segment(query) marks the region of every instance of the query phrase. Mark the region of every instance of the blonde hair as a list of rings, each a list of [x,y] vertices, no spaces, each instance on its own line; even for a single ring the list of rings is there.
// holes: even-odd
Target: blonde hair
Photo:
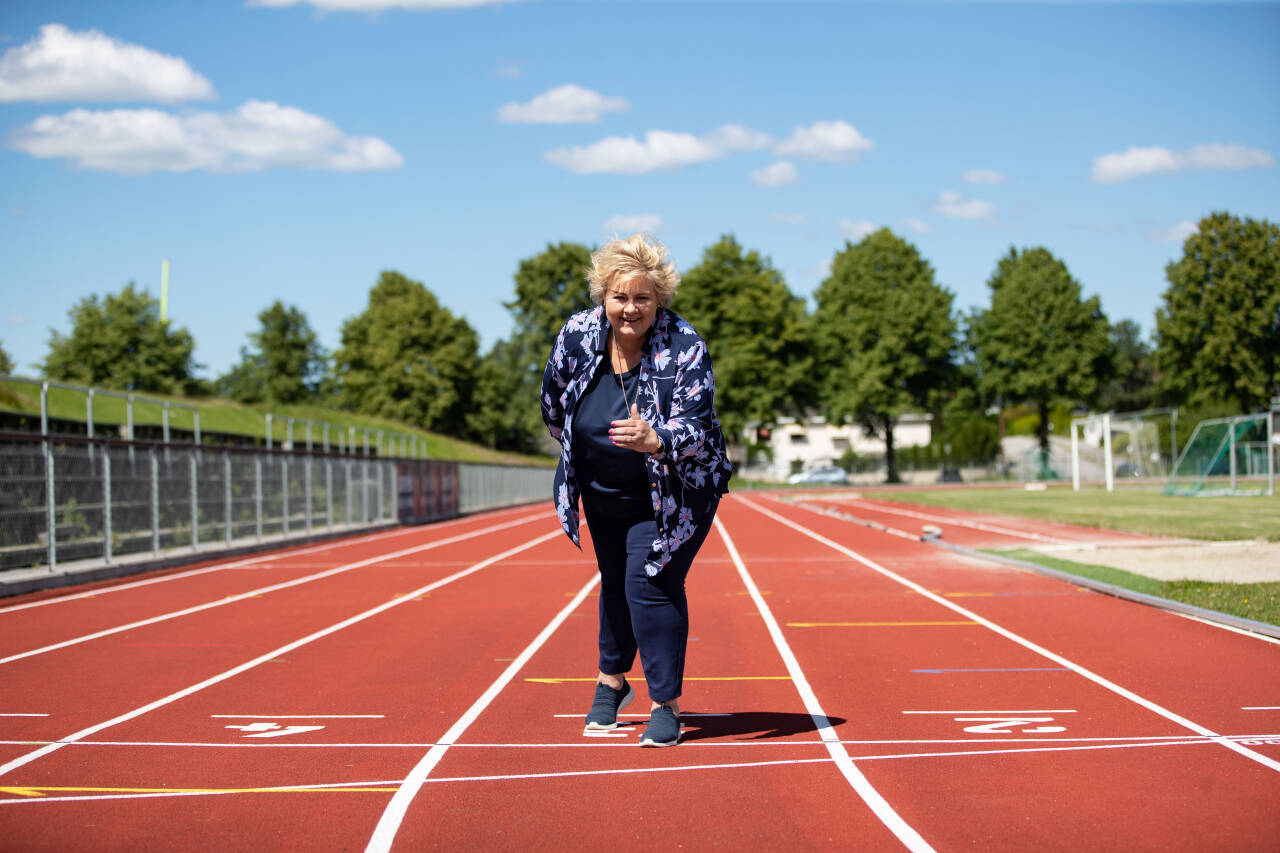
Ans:
[[[660,307],[669,308],[680,279],[674,264],[669,258],[666,248],[658,241],[641,232],[626,238],[616,238],[591,254],[592,267],[586,272],[590,296],[594,304],[601,305],[608,289],[614,282],[629,280],[638,276],[644,277],[653,287]]]

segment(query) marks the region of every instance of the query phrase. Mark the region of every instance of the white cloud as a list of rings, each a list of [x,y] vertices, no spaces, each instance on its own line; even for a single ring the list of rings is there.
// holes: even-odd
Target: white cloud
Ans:
[[[11,314],[6,319],[7,324],[13,326],[23,326],[28,324],[29,319],[26,315],[20,314]]]
[[[1092,167],[1092,180],[1101,183],[1113,183],[1151,174],[1199,170],[1233,170],[1274,166],[1275,162],[1270,154],[1261,150],[1233,144],[1210,143],[1198,145],[1184,151],[1174,151],[1164,147],[1130,148],[1123,152],[1105,154],[1094,159]]]
[[[665,224],[661,216],[656,214],[633,214],[629,215],[616,215],[606,220],[603,227],[605,232],[609,234],[621,234],[628,235],[640,232],[654,234],[664,229]]]
[[[1198,231],[1197,223],[1187,220],[1182,220],[1167,230],[1150,232],[1150,238],[1156,242],[1180,244]]]
[[[793,163],[784,160],[776,162],[763,168],[751,172],[752,181],[759,186],[766,187],[776,187],[796,182],[799,173]]]
[[[270,102],[248,101],[232,114],[205,112],[177,115],[154,109],[95,111],[77,109],[62,115],[45,115],[9,134],[9,146],[40,158],[67,158],[83,168],[134,174],[156,171],[186,171],[243,172],[283,166],[345,171],[398,169],[404,160],[389,144],[375,137],[345,136],[331,120]]]
[[[771,215],[770,220],[775,223],[792,224],[805,224],[808,220],[804,215],[798,214],[791,214],[778,212]]]
[[[996,184],[1006,183],[1008,179],[1004,174],[994,170],[974,169],[968,169],[963,174],[963,179],[966,183],[975,184],[985,184],[989,183]]]
[[[839,220],[838,229],[842,235],[851,241],[856,242],[860,241],[881,228],[878,224],[868,221],[861,221]]]
[[[311,5],[322,11],[378,12],[393,9],[400,9],[414,11],[431,11],[449,9],[468,8],[512,2],[521,2],[521,0],[249,0],[247,5],[254,6],[279,8],[303,5]]]
[[[510,79],[517,79],[523,77],[523,69],[519,64],[511,62],[506,62],[498,65],[495,71],[497,76]]]
[[[573,84],[567,84],[535,96],[528,104],[510,103],[503,106],[498,110],[497,117],[500,121],[508,123],[577,123],[598,122],[603,113],[629,110],[630,105],[626,99],[619,97],[609,97]]]
[[[917,218],[910,218],[903,221],[903,225],[911,230],[921,234],[928,234],[933,231],[928,224]]]
[[[947,191],[940,194],[939,198],[934,203],[933,208],[936,212],[949,217],[973,220],[985,219],[991,217],[994,212],[994,207],[991,203],[976,199],[969,199],[954,191]]]
[[[774,149],[777,154],[840,162],[854,162],[864,153],[874,148],[874,143],[863,136],[856,128],[841,120],[833,121],[818,121],[808,127],[798,127],[789,138],[778,143]]]
[[[209,81],[191,69],[184,60],[114,39],[96,31],[74,32],[59,24],[46,24],[35,39],[6,51],[0,59],[0,102],[33,101],[156,101],[169,103],[187,100],[212,99],[216,95]]]
[[[674,169],[722,158],[737,150],[747,150],[766,146],[769,142],[767,135],[739,126],[730,125],[722,127],[703,137],[660,130],[647,131],[643,142],[633,137],[609,137],[585,147],[578,146],[556,149],[542,155],[545,161],[579,174],[597,173],[638,174],[667,169]]]

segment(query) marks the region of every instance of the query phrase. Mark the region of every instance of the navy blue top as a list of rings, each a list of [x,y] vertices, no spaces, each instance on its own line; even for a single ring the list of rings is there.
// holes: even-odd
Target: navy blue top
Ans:
[[[619,384],[621,378],[627,400],[635,400],[640,367],[634,369],[624,374],[613,373],[610,369],[598,370],[579,401],[572,425],[577,479],[584,497],[611,515],[615,512],[635,512],[651,507],[650,489],[644,453],[616,446],[608,435],[612,421],[630,418]]]

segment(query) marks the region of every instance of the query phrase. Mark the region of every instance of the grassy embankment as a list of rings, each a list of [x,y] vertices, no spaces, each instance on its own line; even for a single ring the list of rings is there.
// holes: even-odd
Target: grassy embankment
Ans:
[[[191,406],[199,411],[201,433],[228,433],[262,438],[266,432],[266,413],[273,414],[272,433],[274,442],[284,442],[288,417],[295,418],[293,434],[295,445],[300,446],[304,440],[306,420],[331,424],[331,447],[337,448],[336,426],[344,430],[355,426],[357,446],[362,448],[364,439],[361,430],[384,431],[385,437],[407,435],[425,439],[428,458],[473,462],[547,466],[555,465],[555,459],[543,456],[530,456],[494,450],[390,420],[309,405],[275,406],[247,405],[224,399],[201,399],[147,395],[151,399],[170,400],[170,424],[172,428],[190,431],[194,425],[193,413],[182,406]],[[0,380],[0,410],[32,416],[39,422],[40,392],[39,386]],[[84,422],[86,418],[86,400],[83,392],[52,388],[49,392],[49,412],[51,417]],[[94,424],[122,424],[126,422],[126,401],[112,396],[94,395]],[[136,401],[134,405],[134,422],[138,425],[161,425],[163,408],[156,403]],[[317,425],[312,429],[313,446],[320,446],[322,430]]]
[[[1280,496],[1204,497],[1167,497],[1154,488],[1127,488],[1108,493],[1098,487],[1077,492],[1059,486],[1038,492],[1017,488],[983,487],[880,491],[876,495],[897,501],[1017,516],[1159,536],[1214,540],[1262,539],[1273,542],[1280,541]],[[1266,623],[1280,625],[1280,582],[1232,583],[1215,581],[1159,580],[1118,569],[1065,560],[1028,549],[995,552],[1136,591]]]

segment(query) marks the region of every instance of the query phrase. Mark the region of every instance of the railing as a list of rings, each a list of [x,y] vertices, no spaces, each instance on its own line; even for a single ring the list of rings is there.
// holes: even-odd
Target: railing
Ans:
[[[61,563],[91,561],[107,565],[180,552],[197,554],[393,524],[419,522],[482,509],[549,499],[552,470],[380,456],[353,455],[317,449],[213,447],[192,442],[147,442],[98,437],[0,432],[0,569],[43,567],[53,573]]]

